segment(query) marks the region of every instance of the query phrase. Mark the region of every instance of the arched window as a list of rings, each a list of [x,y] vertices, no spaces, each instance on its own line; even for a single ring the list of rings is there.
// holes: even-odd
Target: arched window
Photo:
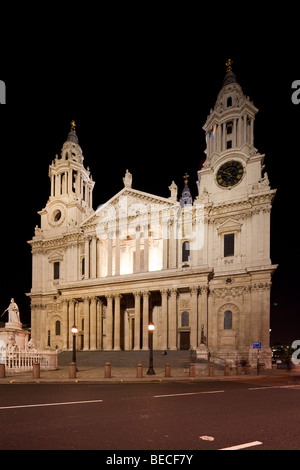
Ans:
[[[190,260],[190,242],[186,241],[182,244],[182,262],[189,262]]]
[[[56,321],[55,328],[55,333],[58,337],[61,333],[61,325],[60,321]]]
[[[186,311],[184,311],[181,316],[181,327],[189,327],[189,313]]]
[[[224,330],[231,330],[232,328],[232,312],[228,310],[224,312]]]
[[[231,107],[232,105],[232,97],[228,97],[227,100],[227,107]]]

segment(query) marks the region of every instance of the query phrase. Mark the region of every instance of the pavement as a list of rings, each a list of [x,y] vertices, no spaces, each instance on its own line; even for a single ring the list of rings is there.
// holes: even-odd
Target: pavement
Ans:
[[[209,376],[209,364],[195,361],[189,352],[171,351],[164,357],[160,352],[154,352],[153,366],[155,371],[155,375],[147,375],[149,360],[149,352],[145,351],[131,352],[98,352],[93,353],[85,352],[77,352],[76,363],[77,369],[75,377],[70,372],[70,364],[72,360],[72,352],[66,352],[59,355],[58,370],[40,370],[38,375],[33,370],[18,372],[5,369],[5,377],[0,379],[0,384],[51,383],[87,383],[96,384],[161,382],[176,381],[204,381],[209,380],[250,381],[290,383],[293,379],[289,371],[275,369],[267,370],[258,374],[255,368],[250,375],[246,375],[244,370],[238,376],[236,368],[229,369],[229,375],[225,375],[224,367],[215,366],[214,376]],[[111,377],[107,378],[105,374],[105,365],[109,362],[111,366]],[[166,364],[170,365],[170,376],[166,377]],[[190,363],[193,363],[194,375],[190,376]]]

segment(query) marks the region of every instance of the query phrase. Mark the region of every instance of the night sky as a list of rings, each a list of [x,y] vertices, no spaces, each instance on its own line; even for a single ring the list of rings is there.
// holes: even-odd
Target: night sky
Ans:
[[[185,37],[143,41],[130,35],[118,41],[99,43],[98,54],[87,55],[88,50],[63,49],[59,57],[48,48],[40,58],[36,52],[22,55],[14,70],[7,68],[0,69],[7,88],[7,105],[0,108],[1,227],[1,263],[0,314],[8,305],[12,296],[19,305],[22,323],[30,323],[30,300],[24,295],[31,290],[31,250],[27,242],[33,237],[35,225],[40,224],[40,217],[36,212],[45,207],[50,193],[49,165],[66,140],[72,118],[76,121],[78,138],[85,158],[84,164],[89,167],[96,183],[93,194],[94,208],[105,202],[123,187],[122,179],[128,167],[133,176],[133,188],[165,197],[170,195],[168,187],[174,179],[181,195],[185,171],[190,175],[189,186],[194,198],[197,194],[197,173],[203,162],[205,146],[205,135],[202,129],[210,109],[214,107],[226,70],[225,63],[229,57],[233,59],[233,70],[245,94],[249,96],[259,110],[255,122],[255,147],[265,156],[265,166],[272,189],[278,188],[271,215],[271,260],[280,266],[273,278],[271,301],[271,343],[279,342],[288,343],[300,338],[299,303],[299,230],[298,190],[300,183],[299,161],[300,107],[292,104],[292,82],[300,78],[299,63],[292,53],[280,60],[277,47],[264,43],[248,51],[239,53],[229,47],[223,51],[200,47],[191,34]],[[22,77],[17,72],[18,66],[22,72]]]

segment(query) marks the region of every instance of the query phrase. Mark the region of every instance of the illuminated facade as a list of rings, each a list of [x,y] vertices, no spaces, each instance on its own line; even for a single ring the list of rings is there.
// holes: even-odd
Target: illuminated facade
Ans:
[[[148,325],[151,320],[156,326],[153,338],[154,348],[159,350],[196,349],[204,345],[209,349],[211,357],[256,362],[256,353],[252,348],[252,342],[262,341],[261,359],[270,367],[269,325],[271,277],[275,269],[270,260],[270,210],[276,190],[271,190],[266,172],[262,174],[264,157],[254,147],[254,120],[257,110],[249,98],[245,97],[228,62],[228,69],[214,108],[210,113],[204,126],[207,145],[205,162],[198,174],[198,196],[193,202],[188,186],[187,174],[180,200],[175,182],[169,186],[170,198],[165,198],[133,189],[131,173],[127,170],[123,179],[123,188],[109,201],[93,210],[92,201],[94,183],[89,170],[84,167],[83,156],[73,123],[60,157],[56,156],[49,169],[51,184],[51,194],[46,206],[41,212],[41,227],[36,227],[34,237],[30,242],[33,259],[33,277],[31,293],[32,337],[38,348],[72,349],[71,327],[76,324],[78,328],[77,348],[84,350],[132,350],[148,349]]]

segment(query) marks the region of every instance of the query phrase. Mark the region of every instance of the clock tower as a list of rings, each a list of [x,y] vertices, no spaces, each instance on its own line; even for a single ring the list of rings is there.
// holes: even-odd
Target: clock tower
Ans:
[[[264,157],[254,146],[254,122],[258,109],[243,92],[232,69],[232,61],[228,60],[226,74],[214,107],[210,112],[203,128],[206,135],[206,158],[202,168],[198,173],[198,186],[199,194],[195,202],[203,205],[206,224],[203,261],[214,268],[214,276],[210,284],[210,297],[213,313],[208,321],[211,334],[208,342],[211,353],[217,355],[226,353],[229,358],[233,351],[239,350],[240,357],[248,357],[249,363],[255,363],[257,351],[252,349],[254,342],[262,342],[261,359],[269,367],[271,363],[271,351],[269,345],[271,277],[276,268],[270,261],[270,217],[271,207],[276,191],[271,189],[267,174],[264,170]]]
[[[64,232],[68,229],[78,226],[83,220],[93,212],[92,205],[92,196],[93,188],[95,184],[90,173],[89,168],[85,168],[83,163],[84,159],[76,132],[76,124],[72,120],[71,128],[66,141],[63,145],[60,158],[57,154],[49,167],[49,174],[51,185],[51,190],[50,197],[45,208],[38,213],[41,215],[41,229],[44,234],[49,233],[50,237],[52,230],[57,235]]]

